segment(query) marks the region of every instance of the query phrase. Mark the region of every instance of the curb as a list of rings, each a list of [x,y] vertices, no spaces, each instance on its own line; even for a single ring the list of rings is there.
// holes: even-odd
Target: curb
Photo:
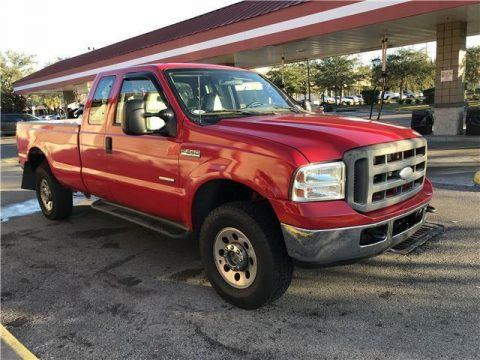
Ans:
[[[460,185],[448,183],[437,183],[432,181],[432,186],[433,184],[434,189],[441,189],[450,190],[461,191],[478,193],[480,191],[480,187],[475,185],[463,185],[465,184]]]
[[[427,135],[423,137],[430,143],[430,142],[435,143],[439,142],[440,143],[458,143],[467,142],[477,144],[480,146],[480,136],[466,135]]]

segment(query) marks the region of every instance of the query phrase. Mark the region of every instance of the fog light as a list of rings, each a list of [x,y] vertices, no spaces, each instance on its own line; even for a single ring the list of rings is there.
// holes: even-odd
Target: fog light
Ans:
[[[360,246],[365,246],[370,245],[381,242],[385,240],[387,236],[388,226],[387,224],[383,225],[382,225],[362,230],[360,238]]]

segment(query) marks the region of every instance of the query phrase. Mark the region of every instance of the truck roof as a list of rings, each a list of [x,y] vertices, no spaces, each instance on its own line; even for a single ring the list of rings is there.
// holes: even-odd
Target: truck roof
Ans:
[[[114,69],[97,74],[97,76],[101,76],[110,75],[118,73],[123,73],[127,71],[134,71],[137,69],[141,71],[141,69],[150,68],[150,69],[155,68],[161,71],[171,69],[223,69],[243,71],[249,71],[247,70],[230,66],[212,64],[198,63],[150,63],[152,64],[147,64],[125,67]]]

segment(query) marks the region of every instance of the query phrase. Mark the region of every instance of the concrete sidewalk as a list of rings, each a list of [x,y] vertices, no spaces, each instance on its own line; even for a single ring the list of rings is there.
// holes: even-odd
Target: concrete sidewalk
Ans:
[[[432,182],[437,187],[467,187],[480,192],[480,187],[476,186],[473,181],[475,172],[480,170],[480,149],[476,148],[466,148],[462,149],[429,149],[428,156],[427,175]]]

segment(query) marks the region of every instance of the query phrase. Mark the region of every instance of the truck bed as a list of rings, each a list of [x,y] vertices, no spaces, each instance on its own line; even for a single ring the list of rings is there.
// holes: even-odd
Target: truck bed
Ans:
[[[77,190],[84,190],[84,186],[81,174],[81,162],[79,148],[79,138],[80,124],[79,120],[62,120],[60,121],[43,121],[21,122],[17,123],[17,144],[20,164],[24,166],[27,161],[31,161],[31,154],[40,152],[44,154],[56,179],[64,186]]]

